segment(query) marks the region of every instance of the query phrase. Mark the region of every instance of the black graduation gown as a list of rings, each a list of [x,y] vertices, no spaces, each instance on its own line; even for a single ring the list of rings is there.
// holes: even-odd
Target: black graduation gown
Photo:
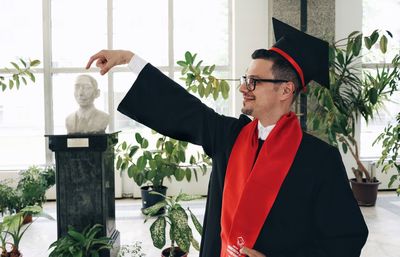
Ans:
[[[276,200],[253,248],[270,257],[323,257],[327,256],[344,257],[358,257],[369,233],[359,208],[352,194],[341,158],[337,149],[304,132],[301,143],[291,168],[281,187]],[[221,243],[220,236],[220,223],[222,196],[227,163],[235,140],[242,127],[251,121],[248,117],[241,115],[238,119],[218,114],[150,64],[147,64],[117,109],[122,113],[162,134],[202,146],[204,150],[213,160],[207,200],[200,254],[201,257],[219,257]],[[255,198],[253,204],[259,204]]]

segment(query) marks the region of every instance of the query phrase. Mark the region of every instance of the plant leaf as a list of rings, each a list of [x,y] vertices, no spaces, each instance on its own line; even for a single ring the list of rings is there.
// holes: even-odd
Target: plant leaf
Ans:
[[[153,245],[159,249],[163,249],[161,248],[164,247],[166,243],[166,237],[165,233],[166,227],[166,221],[165,217],[161,216],[157,218],[150,227],[150,231],[152,240],[153,241]]]
[[[202,226],[195,215],[194,215],[190,209],[189,207],[188,210],[190,213],[191,218],[194,225],[199,234],[202,235],[202,228],[203,230]]]
[[[384,34],[381,38],[380,43],[380,48],[382,53],[386,53],[387,49],[387,45],[388,41],[386,36]]]

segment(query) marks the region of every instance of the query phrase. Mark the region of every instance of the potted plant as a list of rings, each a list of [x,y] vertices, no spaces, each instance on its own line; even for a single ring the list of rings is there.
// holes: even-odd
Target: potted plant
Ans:
[[[42,208],[38,206],[27,206],[19,212],[13,215],[5,216],[0,224],[1,236],[0,235],[2,252],[1,257],[22,257],[22,255],[19,248],[19,244],[23,236],[32,223],[25,225],[23,223],[24,217],[27,215],[32,215],[35,217],[44,217],[49,219],[54,220],[52,217],[42,211]],[[11,249],[8,252],[7,245],[9,245]]]
[[[21,199],[22,206],[34,205],[36,204],[40,206],[46,201],[45,194],[47,189],[48,189],[55,184],[55,172],[54,167],[46,167],[42,168],[37,166],[32,166],[25,170],[21,171],[19,174],[19,179],[17,187],[17,191],[19,192]]]
[[[389,124],[373,143],[375,144],[381,141],[382,147],[382,154],[380,159],[378,160],[377,165],[382,167],[382,172],[386,173],[390,168],[395,167],[398,173],[391,176],[388,186],[390,188],[395,181],[400,179],[400,166],[397,160],[399,155],[400,145],[400,113],[398,113],[396,118],[397,124]],[[400,184],[396,191],[399,197],[400,193]]]
[[[150,216],[158,212],[158,209],[165,208],[165,213],[157,218],[150,227],[151,238],[155,247],[162,249],[166,243],[166,229],[168,224],[169,229],[168,233],[170,238],[170,246],[162,251],[162,257],[182,257],[187,256],[191,245],[197,250],[199,250],[199,244],[196,239],[194,239],[192,230],[189,226],[188,221],[190,216],[194,226],[200,235],[202,234],[202,226],[196,217],[188,207],[187,211],[181,206],[180,202],[185,201],[189,201],[202,198],[199,196],[192,196],[181,192],[180,195],[168,197],[163,195],[164,200],[144,210],[144,213]],[[154,194],[158,194],[155,191]]]
[[[150,151],[147,150],[149,144],[147,139],[136,133],[135,137],[137,144],[130,144],[122,143],[117,150],[118,155],[116,167],[121,170],[127,170],[128,176],[134,180],[137,185],[141,187],[142,200],[143,206],[142,210],[149,207],[163,199],[159,195],[150,193],[154,191],[159,193],[165,196],[167,188],[162,184],[165,178],[171,179],[173,176],[177,181],[181,181],[186,178],[188,182],[191,181],[193,172],[197,181],[197,168],[201,169],[204,175],[210,162],[209,156],[198,154],[197,158],[191,154],[190,163],[186,163],[186,158],[185,154],[188,144],[187,142],[180,141],[165,137],[160,135],[157,141],[156,150]]]
[[[45,167],[43,168],[35,166],[31,166],[26,170],[21,171],[19,174],[19,180],[16,188],[10,187],[10,181],[6,180],[0,183],[0,209],[3,214],[6,210],[10,213],[17,213],[26,206],[31,206],[38,205],[41,207],[46,198],[45,197],[46,190],[55,184],[55,172],[54,167]],[[27,221],[31,220],[32,216],[26,215]]]
[[[198,179],[197,168],[201,170],[204,176],[207,170],[207,166],[211,164],[211,159],[204,154],[197,153],[197,156],[192,155],[187,159],[187,151],[188,143],[163,136],[154,132],[158,137],[155,150],[147,150],[149,145],[149,140],[139,133],[135,134],[136,143],[130,144],[124,141],[117,146],[116,151],[116,169],[122,172],[127,171],[129,177],[133,179],[137,185],[141,187],[143,205],[143,209],[148,207],[162,200],[159,195],[150,194],[151,190],[166,195],[166,187],[162,185],[165,178],[171,179],[173,177],[178,181],[186,180],[191,181],[193,173],[196,180]],[[203,60],[196,62],[196,55],[186,51],[185,59],[177,62],[182,68],[181,74],[186,76],[181,78],[185,83],[187,90],[198,94],[200,98],[206,98],[212,96],[215,101],[221,94],[224,99],[228,99],[229,90],[229,86],[226,80],[217,79],[213,74],[216,65],[202,67]]]
[[[382,106],[383,101],[388,99],[391,94],[396,91],[400,73],[400,58],[398,54],[391,60],[391,64],[386,63],[383,68],[377,68],[374,74],[361,69],[361,58],[373,49],[378,47],[383,54],[387,52],[387,35],[391,37],[390,31],[381,32],[376,30],[368,37],[359,32],[353,32],[348,37],[337,42],[330,46],[330,88],[314,87],[309,94],[317,100],[314,110],[310,112],[309,120],[313,125],[314,130],[322,130],[327,137],[330,143],[336,146],[340,145],[345,153],[349,150],[357,166],[352,168],[355,178],[350,180],[355,197],[360,205],[370,206],[375,204],[379,182],[371,172],[366,169],[360,159],[359,150],[359,143],[355,138],[355,127],[359,118],[363,119],[367,122],[374,117],[378,108]]]
[[[18,201],[19,203],[18,198],[16,194],[16,190],[10,186],[9,185],[10,182],[7,180],[3,180],[5,181],[0,181],[0,212],[2,213],[2,217],[8,213],[14,212],[14,211],[17,207]]]
[[[68,229],[67,235],[58,239],[50,245],[49,249],[53,249],[48,257],[73,257],[77,256],[86,257],[98,257],[100,252],[104,249],[111,249],[112,247],[111,238],[107,237],[102,237],[98,238],[97,234],[101,231],[102,227],[99,223],[91,227],[87,227],[81,232],[76,231],[71,225]]]
[[[42,168],[37,166],[32,166],[25,170],[21,171],[19,175],[20,177],[16,190],[19,200],[19,204],[18,208],[21,209],[27,206],[31,206],[38,205],[42,208],[42,205],[46,200],[45,194],[47,190],[55,184],[55,172],[54,167],[46,167]],[[24,223],[31,222],[32,220],[32,216],[28,215],[25,218]]]
[[[11,91],[14,87],[18,89],[19,89],[22,79],[22,83],[27,84],[27,79],[25,78],[29,78],[32,82],[35,82],[35,77],[32,72],[32,67],[38,66],[41,62],[38,60],[30,60],[27,62],[20,58],[19,61],[20,61],[20,65],[14,62],[11,62],[11,64],[16,71],[12,71],[11,69],[6,68],[6,70],[11,74],[7,75],[4,75],[0,74],[0,86],[2,89],[2,91],[5,91],[8,87]],[[6,81],[8,80],[7,84],[6,85]],[[21,63],[23,65],[20,67]]]

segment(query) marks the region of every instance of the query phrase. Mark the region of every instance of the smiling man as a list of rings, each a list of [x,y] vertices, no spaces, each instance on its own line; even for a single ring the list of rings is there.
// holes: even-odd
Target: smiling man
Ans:
[[[130,51],[116,50],[103,50],[89,58],[88,69],[95,60],[103,75],[116,65],[129,63],[130,69],[139,75],[117,109],[124,114],[167,136],[201,145],[206,153],[213,159],[213,164],[207,200],[200,254],[201,257],[235,257],[247,255],[251,257],[355,257],[359,256],[367,237],[368,231],[363,218],[351,191],[339,151],[335,148],[301,130],[299,121],[290,108],[298,95],[312,79],[323,86],[329,86],[328,63],[328,43],[303,33],[273,18],[276,43],[270,50],[260,49],[254,52],[246,74],[241,78],[240,91],[243,95],[243,114],[238,119],[217,114],[157,69]],[[245,115],[253,116],[252,120]]]

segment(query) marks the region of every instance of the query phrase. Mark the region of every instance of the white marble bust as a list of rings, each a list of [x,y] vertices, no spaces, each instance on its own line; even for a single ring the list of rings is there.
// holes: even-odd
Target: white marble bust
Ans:
[[[109,114],[106,113],[95,108],[94,104],[94,100],[100,95],[100,91],[98,88],[97,82],[92,76],[86,75],[80,75],[76,78],[74,94],[76,100],[79,105],[79,109],[73,113],[70,114],[66,119],[66,126],[68,134],[75,134],[104,133],[109,123]]]

